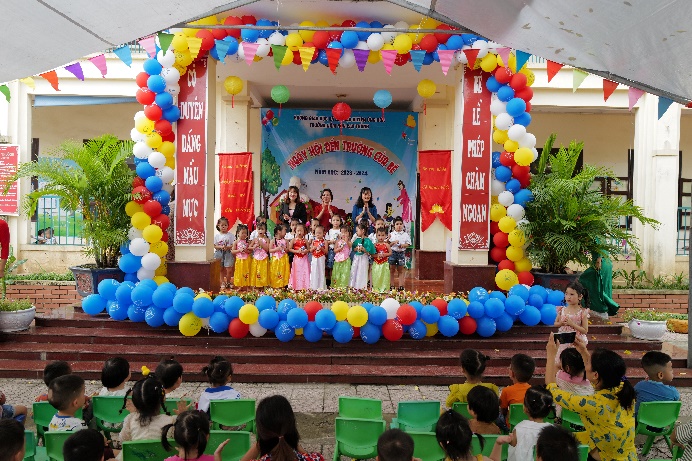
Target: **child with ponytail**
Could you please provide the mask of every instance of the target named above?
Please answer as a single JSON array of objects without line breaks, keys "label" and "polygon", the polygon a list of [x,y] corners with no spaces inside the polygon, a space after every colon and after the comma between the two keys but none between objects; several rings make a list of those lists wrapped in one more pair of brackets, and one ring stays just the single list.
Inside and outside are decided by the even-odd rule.
[{"label": "child with ponytail", "polygon": [[173,437],[177,445],[178,454],[168,458],[164,461],[221,461],[223,449],[229,441],[228,439],[218,446],[213,455],[203,454],[206,449],[210,434],[209,421],[205,414],[196,410],[193,410],[180,413],[173,424],[169,424],[163,427],[160,434],[162,444],[165,450],[169,451],[173,448],[168,440],[168,434],[171,428],[173,429]]}]

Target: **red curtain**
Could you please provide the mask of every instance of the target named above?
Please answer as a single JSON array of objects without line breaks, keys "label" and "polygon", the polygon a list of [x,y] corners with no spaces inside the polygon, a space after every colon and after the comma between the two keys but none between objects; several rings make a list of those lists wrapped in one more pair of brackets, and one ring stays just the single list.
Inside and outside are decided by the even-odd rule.
[{"label": "red curtain", "polygon": [[451,170],[451,150],[429,150],[419,152],[420,195],[421,203],[421,231],[425,231],[438,217],[448,230],[452,230],[452,221]]},{"label": "red curtain", "polygon": [[231,227],[235,225],[236,221],[249,225],[254,219],[253,183],[252,178],[252,153],[219,153],[219,160],[220,197],[221,215],[228,219]]}]

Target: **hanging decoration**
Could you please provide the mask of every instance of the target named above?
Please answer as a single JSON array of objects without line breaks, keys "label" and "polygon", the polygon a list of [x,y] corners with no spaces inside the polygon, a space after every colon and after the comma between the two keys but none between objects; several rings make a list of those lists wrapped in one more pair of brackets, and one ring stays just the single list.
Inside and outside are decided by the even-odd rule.
[{"label": "hanging decoration", "polygon": [[335,104],[332,110],[332,114],[336,120],[340,121],[340,134],[342,134],[343,122],[350,118],[351,114],[351,107],[347,104],[343,102],[338,102],[340,103]]},{"label": "hanging decoration", "polygon": [[384,111],[392,102],[392,97],[391,93],[387,90],[377,90],[374,95],[373,100],[376,106],[382,110],[382,115],[383,121],[385,117]]},{"label": "hanging decoration", "polygon": [[281,113],[282,104],[287,102],[290,97],[290,93],[287,87],[283,85],[277,85],[272,88],[271,92],[271,96],[273,101],[279,104],[279,118]]},{"label": "hanging decoration", "polygon": [[428,79],[424,79],[419,82],[417,87],[417,91],[420,96],[424,99],[423,105],[424,109],[424,114],[427,114],[426,109],[426,104],[425,99],[432,97],[436,91],[436,84],[432,81]]},{"label": "hanging decoration", "polygon": [[224,83],[224,87],[227,92],[232,96],[232,108],[234,108],[234,96],[239,94],[243,89],[244,85],[242,79],[236,76],[230,76],[225,79]]}]

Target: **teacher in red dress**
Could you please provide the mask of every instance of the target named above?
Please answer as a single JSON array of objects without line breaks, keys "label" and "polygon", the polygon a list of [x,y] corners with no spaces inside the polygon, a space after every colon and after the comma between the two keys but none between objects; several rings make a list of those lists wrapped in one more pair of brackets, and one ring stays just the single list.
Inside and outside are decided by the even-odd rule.
[{"label": "teacher in red dress", "polygon": [[279,213],[279,218],[282,224],[285,224],[290,230],[290,223],[293,218],[298,219],[300,223],[305,224],[307,223],[307,210],[305,205],[300,200],[299,189],[294,186],[290,186],[284,201],[282,201]]},{"label": "teacher in red dress", "polygon": [[331,227],[331,218],[335,215],[340,215],[337,208],[331,204],[333,200],[333,195],[331,189],[325,188],[321,194],[321,204],[317,205],[313,208],[312,214],[313,218],[318,220],[327,232]]}]

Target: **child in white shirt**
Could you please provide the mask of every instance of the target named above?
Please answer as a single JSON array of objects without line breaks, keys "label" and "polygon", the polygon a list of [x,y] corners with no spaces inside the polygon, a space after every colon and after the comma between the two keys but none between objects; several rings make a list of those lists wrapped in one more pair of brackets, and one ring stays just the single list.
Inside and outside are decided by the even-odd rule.
[{"label": "child in white shirt", "polygon": [[410,236],[404,229],[403,220],[400,216],[394,219],[394,229],[389,236],[389,241],[392,253],[389,259],[391,278],[391,288],[394,289],[398,280],[398,289],[403,291],[406,271],[405,251],[407,247],[411,245],[411,240]]}]

